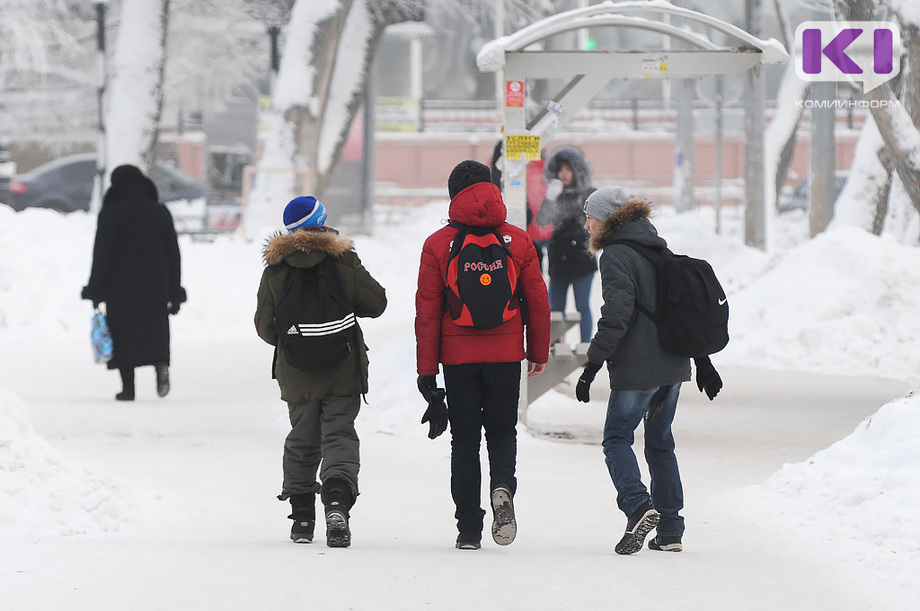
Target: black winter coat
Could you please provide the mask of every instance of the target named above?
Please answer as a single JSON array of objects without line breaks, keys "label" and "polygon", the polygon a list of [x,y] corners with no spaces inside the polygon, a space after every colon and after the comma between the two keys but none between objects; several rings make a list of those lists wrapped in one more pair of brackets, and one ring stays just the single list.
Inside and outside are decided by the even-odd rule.
[{"label": "black winter coat", "polygon": [[90,279],[82,294],[83,298],[105,303],[107,319],[113,342],[113,357],[107,364],[111,369],[170,363],[170,334],[168,316],[171,303],[174,311],[187,297],[180,283],[180,255],[176,233],[170,211],[158,201],[158,194],[154,183],[133,166],[121,166],[112,172],[112,185],[106,193],[98,217]]},{"label": "black winter coat", "polygon": [[557,177],[561,163],[565,162],[572,168],[574,179],[571,187],[566,187],[556,200],[544,199],[535,221],[540,225],[550,225],[554,227],[552,236],[548,244],[548,272],[550,277],[561,280],[572,280],[592,273],[597,270],[597,260],[589,248],[589,234],[584,227],[586,219],[583,209],[585,200],[595,189],[591,184],[592,176],[591,169],[580,150],[571,146],[564,146],[555,150],[547,159],[543,170],[544,178],[547,182]]}]

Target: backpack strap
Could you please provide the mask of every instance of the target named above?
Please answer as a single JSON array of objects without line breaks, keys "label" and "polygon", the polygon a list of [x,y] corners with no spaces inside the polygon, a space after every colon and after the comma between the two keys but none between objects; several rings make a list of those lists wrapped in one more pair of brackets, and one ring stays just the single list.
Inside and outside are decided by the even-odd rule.
[{"label": "backpack strap", "polygon": [[[625,239],[612,240],[609,244],[621,244],[632,249],[650,261],[655,265],[657,271],[659,262],[664,259],[673,257],[675,255],[666,247],[656,248],[641,243],[637,241]],[[635,305],[638,310],[655,323],[659,321],[663,313],[658,310],[652,311],[641,304],[637,300]],[[664,280],[660,271],[656,279],[659,284]]]}]

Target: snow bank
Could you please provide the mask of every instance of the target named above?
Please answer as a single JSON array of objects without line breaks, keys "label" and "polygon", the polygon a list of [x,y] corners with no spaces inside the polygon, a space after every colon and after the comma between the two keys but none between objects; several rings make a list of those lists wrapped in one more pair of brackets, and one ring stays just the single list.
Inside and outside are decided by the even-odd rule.
[{"label": "snow bank", "polygon": [[31,532],[45,536],[56,536],[115,531],[125,520],[127,503],[120,490],[120,486],[108,478],[98,476],[67,463],[60,454],[33,431],[27,409],[20,399],[4,387],[0,387],[0,481],[0,535],[9,536]]},{"label": "snow bank", "polygon": [[[839,554],[885,578],[899,580],[890,587],[911,589],[910,579],[920,573],[920,543],[914,535],[920,531],[920,515],[915,511],[920,504],[920,391],[915,390],[907,396],[884,405],[878,412],[860,424],[852,434],[799,464],[785,466],[754,491],[764,506],[774,508],[778,519],[806,533],[806,540],[834,540],[839,547]],[[909,570],[890,571],[884,568],[894,561]]]},{"label": "snow bank", "polygon": [[729,297],[731,312],[730,329],[733,339],[718,360],[775,368],[843,374],[882,376],[920,383],[920,315],[920,269],[917,265],[919,251],[852,227],[842,227],[823,234],[795,249],[748,287]]}]

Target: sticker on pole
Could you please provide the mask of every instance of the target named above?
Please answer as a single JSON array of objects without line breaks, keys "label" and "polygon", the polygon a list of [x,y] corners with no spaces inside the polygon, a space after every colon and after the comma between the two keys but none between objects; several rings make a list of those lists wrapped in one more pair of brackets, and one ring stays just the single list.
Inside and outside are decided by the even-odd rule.
[{"label": "sticker on pole", "polygon": [[795,35],[795,69],[801,79],[812,82],[837,81],[862,81],[863,94],[894,78],[900,71],[901,38],[897,24],[886,21],[808,21],[798,25]]},{"label": "sticker on pole", "polygon": [[531,160],[535,160],[540,159],[540,135],[507,135],[505,144],[506,150],[506,159],[513,160],[518,160],[522,159]]},{"label": "sticker on pole", "polygon": [[525,89],[523,81],[506,81],[506,90],[505,101],[506,107],[524,107]]},{"label": "sticker on pole", "polygon": [[642,78],[663,78],[668,75],[669,67],[669,58],[668,54],[643,54],[641,58],[642,64],[641,63]]}]

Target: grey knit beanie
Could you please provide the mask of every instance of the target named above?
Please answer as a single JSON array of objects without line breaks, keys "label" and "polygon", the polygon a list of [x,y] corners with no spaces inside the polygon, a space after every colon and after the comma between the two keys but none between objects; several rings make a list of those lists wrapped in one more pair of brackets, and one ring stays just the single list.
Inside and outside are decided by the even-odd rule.
[{"label": "grey knit beanie", "polygon": [[605,221],[622,205],[629,201],[630,197],[620,186],[607,186],[599,189],[590,194],[586,200],[584,207],[584,212],[588,215],[600,221]]}]

